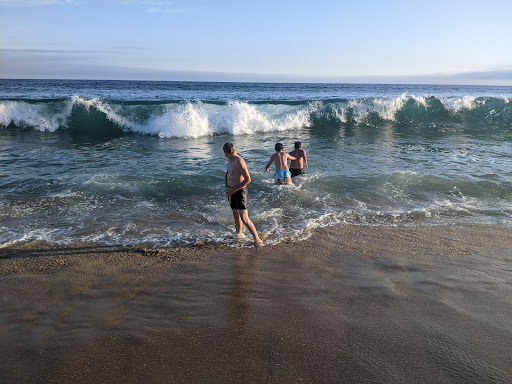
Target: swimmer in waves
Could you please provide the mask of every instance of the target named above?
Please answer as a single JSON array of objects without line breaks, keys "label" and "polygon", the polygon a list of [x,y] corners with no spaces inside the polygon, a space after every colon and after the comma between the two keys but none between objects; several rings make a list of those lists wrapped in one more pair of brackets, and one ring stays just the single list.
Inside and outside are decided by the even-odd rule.
[{"label": "swimmer in waves", "polygon": [[273,154],[270,159],[266,166],[265,172],[268,172],[270,167],[273,162],[276,168],[275,177],[275,184],[292,184],[291,174],[288,167],[287,160],[292,160],[290,161],[296,160],[296,157],[292,156],[284,151],[284,146],[280,143],[276,143],[275,148],[276,153]]}]

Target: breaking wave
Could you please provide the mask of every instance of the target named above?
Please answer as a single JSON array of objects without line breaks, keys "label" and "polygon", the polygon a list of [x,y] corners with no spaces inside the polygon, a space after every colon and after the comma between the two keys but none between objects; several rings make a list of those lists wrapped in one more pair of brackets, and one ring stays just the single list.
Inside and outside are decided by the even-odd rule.
[{"label": "breaking wave", "polygon": [[277,132],[312,127],[355,125],[375,126],[387,122],[417,126],[431,126],[457,124],[484,127],[512,127],[512,104],[507,97],[451,97],[417,96],[403,94],[399,97],[325,100],[321,101],[308,100],[291,102],[287,101],[250,102],[234,100],[226,102],[207,102],[198,100],[180,101],[115,101],[77,96],[64,99],[38,100],[0,100],[0,127],[10,129],[30,129],[49,132],[66,131],[72,134],[100,137],[118,136],[129,133],[159,136],[163,138],[183,137],[190,138],[222,134],[245,135],[263,132]]}]

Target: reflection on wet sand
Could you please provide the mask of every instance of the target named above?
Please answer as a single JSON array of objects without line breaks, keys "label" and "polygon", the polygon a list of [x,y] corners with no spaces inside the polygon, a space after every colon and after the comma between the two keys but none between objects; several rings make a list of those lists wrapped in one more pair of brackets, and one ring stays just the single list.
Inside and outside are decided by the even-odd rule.
[{"label": "reflection on wet sand", "polygon": [[239,335],[245,332],[249,320],[251,308],[250,304],[251,296],[251,288],[254,282],[254,272],[257,256],[241,256],[236,258],[234,267],[233,286],[233,290],[230,303],[230,315],[229,320],[230,326],[235,336]]}]

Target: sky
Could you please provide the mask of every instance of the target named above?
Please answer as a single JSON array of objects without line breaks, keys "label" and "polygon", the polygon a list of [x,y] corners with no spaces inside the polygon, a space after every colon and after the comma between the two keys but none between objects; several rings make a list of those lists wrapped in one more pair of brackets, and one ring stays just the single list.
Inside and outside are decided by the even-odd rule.
[{"label": "sky", "polygon": [[508,0],[393,0],[362,0],[358,1],[302,0],[187,0],[164,1],[150,0],[0,0],[0,78],[112,79],[158,80],[314,82],[405,83],[432,83],[512,85],[512,1]]}]

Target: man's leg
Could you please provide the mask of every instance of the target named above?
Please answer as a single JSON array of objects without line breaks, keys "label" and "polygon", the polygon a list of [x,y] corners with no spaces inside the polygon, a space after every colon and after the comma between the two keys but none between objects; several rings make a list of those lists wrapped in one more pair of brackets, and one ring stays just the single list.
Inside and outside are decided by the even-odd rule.
[{"label": "man's leg", "polygon": [[236,234],[241,236],[243,227],[242,226],[242,220],[240,216],[238,211],[234,209],[232,209],[233,215],[235,222],[235,223]]},{"label": "man's leg", "polygon": [[263,243],[261,239],[259,237],[256,229],[253,223],[250,219],[248,215],[248,211],[246,210],[238,210],[239,217],[240,217],[242,222],[246,225],[250,232],[253,236],[256,244],[259,245]]}]

